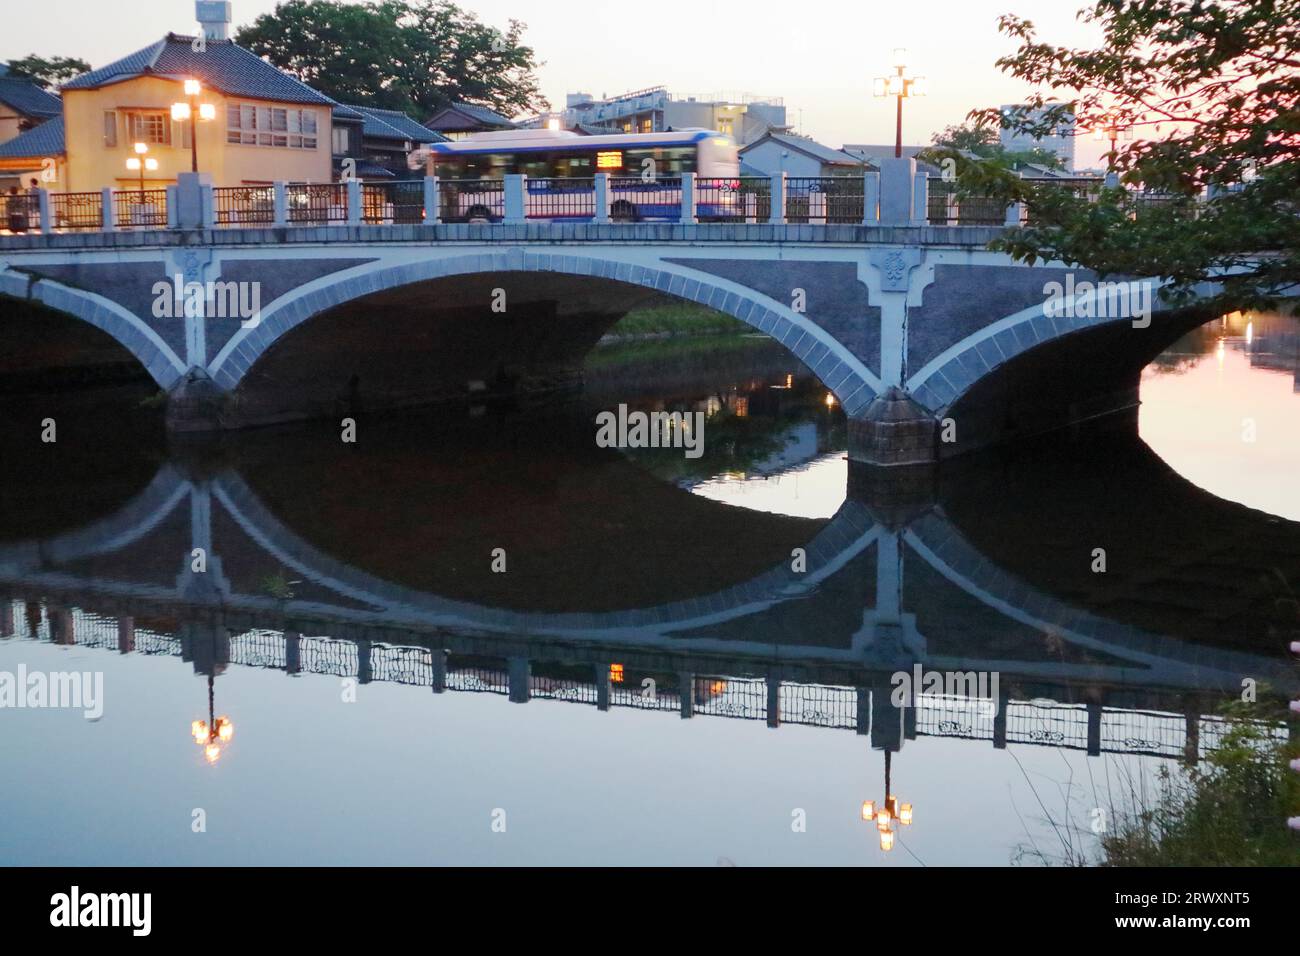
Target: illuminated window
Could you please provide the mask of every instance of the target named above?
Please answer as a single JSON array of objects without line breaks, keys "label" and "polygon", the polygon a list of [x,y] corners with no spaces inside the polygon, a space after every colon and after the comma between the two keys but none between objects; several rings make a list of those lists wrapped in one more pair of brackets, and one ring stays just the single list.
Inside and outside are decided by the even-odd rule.
[{"label": "illuminated window", "polygon": [[621,151],[602,151],[596,153],[596,165],[597,169],[621,169],[623,166],[623,160]]},{"label": "illuminated window", "polygon": [[618,663],[610,664],[610,679],[612,683],[622,683],[624,680],[624,665]]}]

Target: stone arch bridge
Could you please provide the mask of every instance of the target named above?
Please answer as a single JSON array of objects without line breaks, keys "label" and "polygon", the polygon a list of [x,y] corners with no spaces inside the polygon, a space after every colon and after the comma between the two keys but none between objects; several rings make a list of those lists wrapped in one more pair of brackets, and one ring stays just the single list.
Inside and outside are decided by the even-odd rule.
[{"label": "stone arch bridge", "polygon": [[[124,351],[169,395],[168,423],[179,431],[231,427],[413,404],[501,389],[546,391],[577,385],[583,355],[619,316],[656,296],[695,302],[730,315],[780,342],[833,392],[850,420],[851,457],[876,465],[922,462],[1133,407],[1141,368],[1178,337],[1210,317],[1194,309],[1171,310],[1154,294],[1146,318],[1114,314],[1104,297],[1084,291],[1053,312],[1048,289],[1083,289],[1095,277],[1052,263],[1026,266],[985,248],[1000,227],[902,225],[501,223],[168,229],[0,237],[0,377],[98,361],[111,350]],[[192,288],[205,290],[202,307],[185,308]]]}]

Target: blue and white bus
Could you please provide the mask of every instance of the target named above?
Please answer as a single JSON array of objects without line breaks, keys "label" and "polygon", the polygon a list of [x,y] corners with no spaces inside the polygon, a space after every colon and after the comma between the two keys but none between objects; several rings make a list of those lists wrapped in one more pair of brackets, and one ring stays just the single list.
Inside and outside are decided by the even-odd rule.
[{"label": "blue and white bus", "polygon": [[691,171],[698,179],[695,209],[701,218],[734,218],[740,215],[738,150],[733,139],[708,130],[586,136],[570,131],[539,129],[483,133],[452,142],[436,143],[412,153],[412,168],[424,165],[426,174],[440,178],[440,217],[445,221],[475,222],[498,221],[504,216],[504,176],[523,173],[527,178],[526,213],[528,219],[582,222],[594,219],[594,175],[606,172],[610,177],[610,216],[616,221],[677,221],[681,207],[681,174]]}]

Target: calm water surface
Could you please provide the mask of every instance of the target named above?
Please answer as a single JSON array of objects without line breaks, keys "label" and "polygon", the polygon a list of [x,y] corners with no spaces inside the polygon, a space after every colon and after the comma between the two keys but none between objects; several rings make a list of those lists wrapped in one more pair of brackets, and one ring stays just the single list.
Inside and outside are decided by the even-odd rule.
[{"label": "calm water surface", "polygon": [[[1146,370],[1138,422],[944,466],[934,482],[880,485],[848,467],[844,419],[818,383],[763,339],[658,343],[593,355],[583,400],[551,412],[485,408],[362,422],[357,445],[318,425],[245,433],[220,443],[168,448],[147,426],[106,430],[86,407],[64,412],[59,444],[6,455],[0,465],[0,670],[102,672],[103,717],[89,721],[76,709],[0,709],[0,862],[25,864],[529,863],[918,865],[1036,863],[1061,853],[1052,822],[1087,829],[1090,808],[1213,744],[1215,705],[1250,676],[1293,691],[1296,673],[1284,653],[1285,596],[1300,587],[1300,528],[1293,481],[1300,464],[1300,327],[1276,316],[1235,316],[1186,338]],[[670,449],[621,453],[594,447],[593,414],[618,405],[706,413],[705,455],[693,461]],[[998,672],[1001,718],[934,696],[905,712],[879,706],[890,676],[921,652],[937,668]],[[883,798],[886,751],[893,791],[916,815],[887,854],[858,814],[862,800]],[[224,716],[234,733],[208,754],[192,723]],[[1094,548],[1107,550],[1107,574],[1090,571]],[[193,574],[193,549],[203,548],[207,570]],[[10,453],[27,439],[5,433]]]}]

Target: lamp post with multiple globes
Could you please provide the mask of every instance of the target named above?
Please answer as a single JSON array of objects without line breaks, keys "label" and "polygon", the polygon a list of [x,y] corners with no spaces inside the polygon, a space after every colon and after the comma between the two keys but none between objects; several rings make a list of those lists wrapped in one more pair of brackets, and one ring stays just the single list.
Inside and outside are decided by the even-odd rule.
[{"label": "lamp post with multiple globes", "polygon": [[171,105],[171,119],[180,122],[188,121],[190,125],[192,172],[198,173],[197,144],[197,120],[210,121],[216,118],[216,107],[210,103],[199,103],[198,98],[202,91],[201,82],[195,79],[185,79],[184,90],[189,102],[176,102]]},{"label": "lamp post with multiple globes", "polygon": [[878,831],[881,850],[888,851],[893,848],[895,836],[893,825],[895,821],[904,826],[910,826],[913,818],[913,809],[910,803],[899,803],[896,796],[892,795],[890,778],[891,768],[891,751],[885,750],[885,799],[878,808],[874,801],[868,800],[863,802],[861,810],[861,819],[869,823],[874,822]]},{"label": "lamp post with multiple globes", "polygon": [[902,158],[902,115],[904,98],[924,96],[927,91],[927,79],[923,76],[905,77],[907,54],[906,48],[895,48],[893,58],[896,75],[875,78],[873,85],[873,95],[877,97],[895,96],[897,101],[895,158]]},{"label": "lamp post with multiple globes", "polygon": [[208,694],[209,716],[207,721],[196,720],[191,723],[191,731],[195,744],[204,748],[204,756],[209,764],[215,764],[221,755],[222,747],[230,742],[233,736],[233,725],[227,716],[215,717],[214,694],[214,676],[208,674]]},{"label": "lamp post with multiple globes", "polygon": [[133,148],[136,155],[126,158],[126,169],[139,173],[139,183],[140,203],[144,205],[145,199],[144,175],[146,170],[151,172],[158,170],[158,160],[147,156],[149,148],[147,143],[141,142],[135,142]]}]

